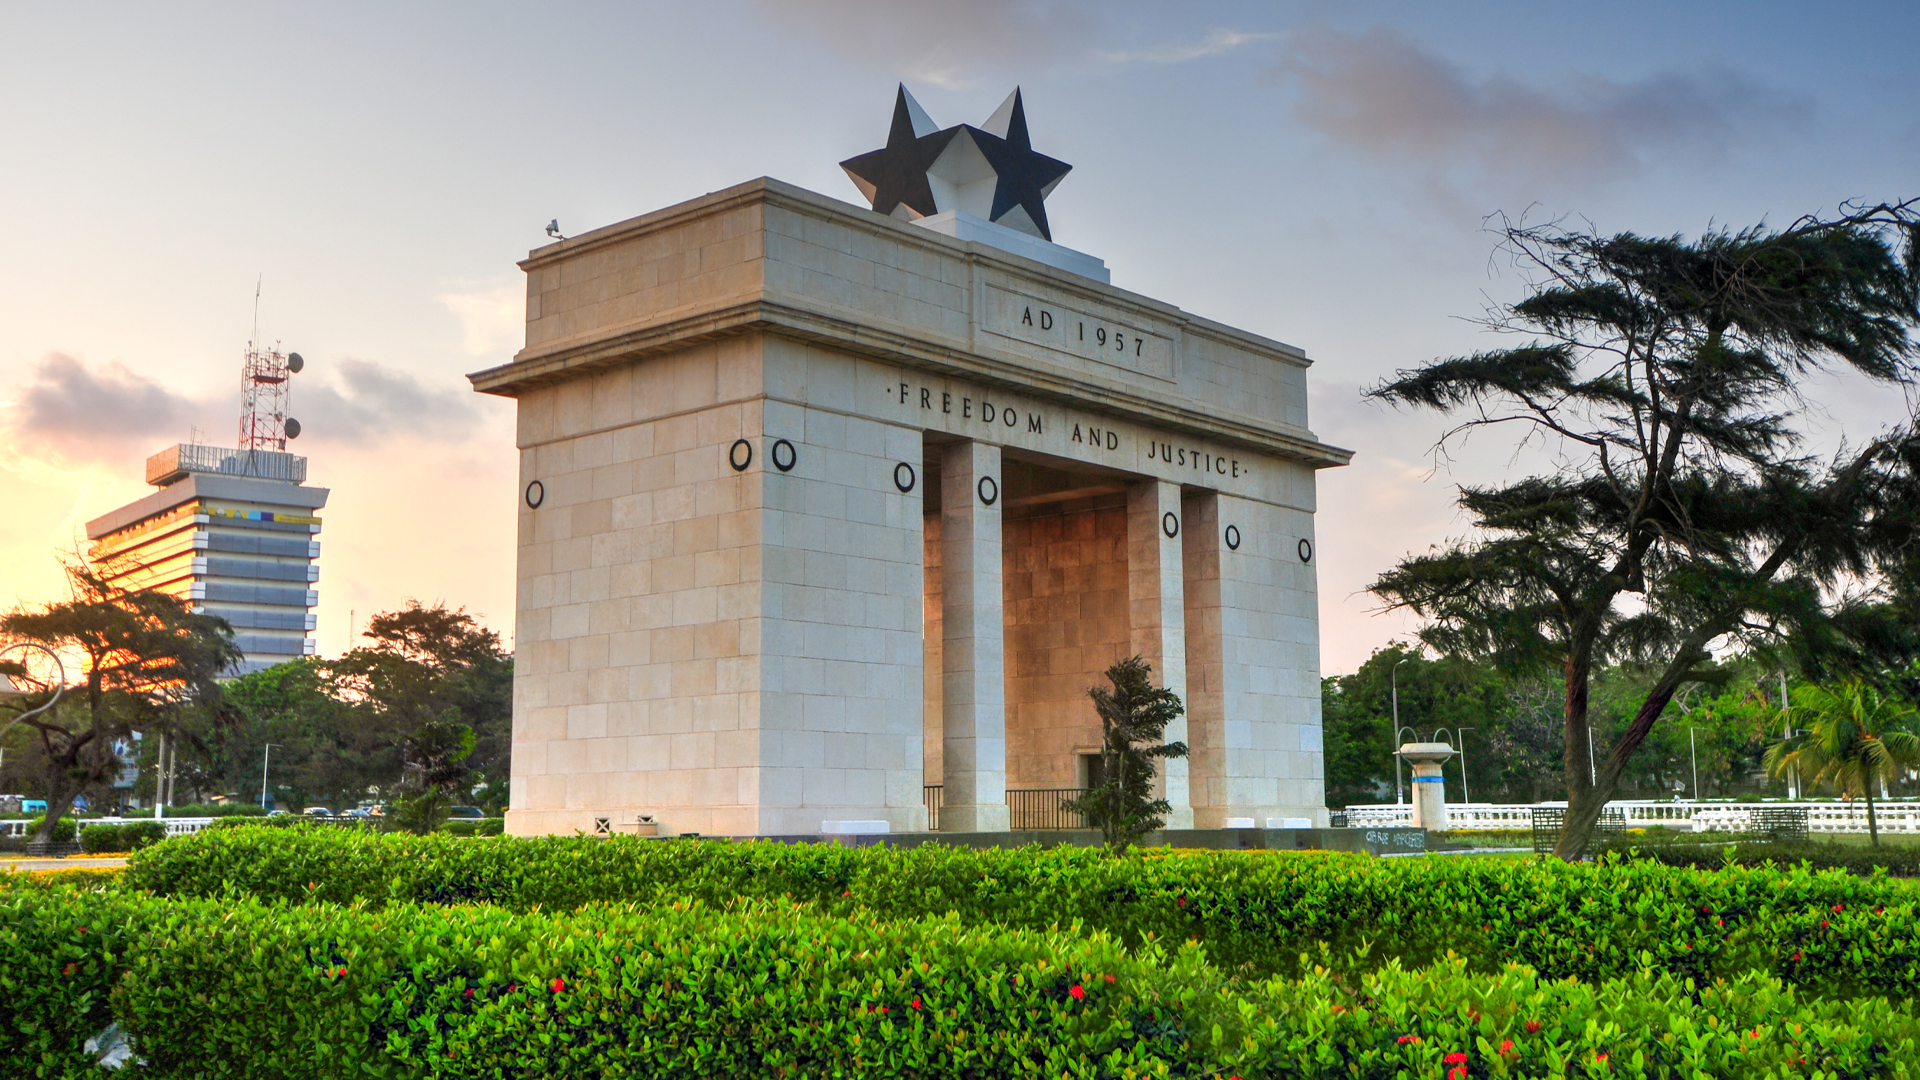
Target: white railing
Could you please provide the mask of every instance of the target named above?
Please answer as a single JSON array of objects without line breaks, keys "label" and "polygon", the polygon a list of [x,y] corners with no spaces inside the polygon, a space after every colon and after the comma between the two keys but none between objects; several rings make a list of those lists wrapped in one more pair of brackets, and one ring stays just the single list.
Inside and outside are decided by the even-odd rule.
[{"label": "white railing", "polygon": [[[165,832],[168,837],[197,833],[218,819],[210,817],[164,818]],[[30,819],[0,820],[0,838],[27,839]],[[118,824],[151,821],[151,818],[132,818],[106,817],[94,819],[82,819],[76,823],[81,829],[94,824]]]},{"label": "white railing", "polygon": [[[1750,828],[1753,809],[1806,809],[1810,833],[1865,833],[1869,829],[1864,799],[1850,803],[1824,802],[1703,803],[1663,801],[1614,801],[1607,806],[1621,811],[1629,828],[1662,825],[1702,831],[1746,832]],[[1565,808],[1565,802],[1545,802],[1538,804],[1451,804],[1446,807],[1449,828],[1457,830],[1530,828],[1534,808]],[[1347,807],[1347,823],[1350,828],[1412,826],[1412,808],[1408,804]],[[1910,800],[1875,802],[1875,818],[1880,831],[1893,833],[1920,833],[1920,804]]]}]

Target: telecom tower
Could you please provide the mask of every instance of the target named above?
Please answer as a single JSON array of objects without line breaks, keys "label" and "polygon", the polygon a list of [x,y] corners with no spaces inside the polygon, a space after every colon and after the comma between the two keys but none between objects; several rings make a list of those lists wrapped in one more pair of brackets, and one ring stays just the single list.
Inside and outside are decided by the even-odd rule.
[{"label": "telecom tower", "polygon": [[316,617],[320,519],[315,512],[326,504],[329,489],[305,486],[307,459],[286,452],[287,441],[300,436],[300,422],[288,415],[290,383],[304,365],[301,355],[249,342],[244,354],[238,444],[234,449],[189,442],[167,448],[147,459],[146,480],[159,490],[87,523],[91,558],[111,580],[128,587],[158,589],[190,601],[196,611],[221,616],[233,626],[244,661],[233,674],[242,674],[315,653]]}]

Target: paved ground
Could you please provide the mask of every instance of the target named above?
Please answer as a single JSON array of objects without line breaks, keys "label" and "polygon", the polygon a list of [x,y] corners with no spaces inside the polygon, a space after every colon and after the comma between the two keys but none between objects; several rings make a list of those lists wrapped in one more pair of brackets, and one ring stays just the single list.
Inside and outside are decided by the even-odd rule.
[{"label": "paved ground", "polygon": [[113,869],[125,867],[128,860],[123,856],[77,856],[61,858],[29,858],[13,856],[0,859],[0,871],[35,871],[73,869]]}]

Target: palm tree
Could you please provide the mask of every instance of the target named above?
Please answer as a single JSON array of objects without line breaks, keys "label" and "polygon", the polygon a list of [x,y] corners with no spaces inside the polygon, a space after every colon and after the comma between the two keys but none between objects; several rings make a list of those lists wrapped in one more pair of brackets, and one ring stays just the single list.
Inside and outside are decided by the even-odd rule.
[{"label": "palm tree", "polygon": [[1793,768],[1814,783],[1830,783],[1846,797],[1865,796],[1871,844],[1878,847],[1877,826],[1873,804],[1873,786],[1920,762],[1920,737],[1907,727],[1915,712],[1855,678],[1836,687],[1814,685],[1802,689],[1792,711],[1807,727],[1768,748],[1762,761],[1774,778]]}]

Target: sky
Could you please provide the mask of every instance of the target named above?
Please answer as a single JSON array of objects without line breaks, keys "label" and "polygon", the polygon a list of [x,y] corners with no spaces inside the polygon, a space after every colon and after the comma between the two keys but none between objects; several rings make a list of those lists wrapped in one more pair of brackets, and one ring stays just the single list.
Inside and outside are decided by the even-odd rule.
[{"label": "sky", "polygon": [[[1318,521],[1323,672],[1343,673],[1418,624],[1365,592],[1398,559],[1464,534],[1456,490],[1551,465],[1493,439],[1435,454],[1442,421],[1369,404],[1361,391],[1398,369],[1496,344],[1474,321],[1489,305],[1518,299],[1525,281],[1495,255],[1488,215],[1591,222],[1596,229],[1665,235],[1792,220],[1856,197],[1875,201],[1920,195],[1920,22],[1900,3],[1328,4],[708,0],[695,4],[0,5],[0,595],[0,607],[61,597],[60,559],[83,544],[83,522],[143,493],[144,457],[191,436],[232,445],[241,356],[258,316],[259,335],[307,358],[291,394],[312,483],[327,486],[318,636],[322,654],[338,654],[369,615],[417,599],[464,607],[512,638],[515,497],[512,402],[471,393],[464,374],[506,362],[521,343],[524,257],[551,218],[578,233],[764,175],[858,202],[837,161],[882,145],[898,80],[944,125],[982,122],[1014,85],[1022,86],[1035,148],[1075,166],[1047,202],[1056,241],[1105,259],[1116,285],[1307,350],[1312,428],[1322,440],[1357,451],[1352,466],[1320,473]],[[1817,381],[1811,421],[1816,440],[1857,439],[1907,415],[1899,394],[1842,377]]]}]

